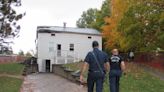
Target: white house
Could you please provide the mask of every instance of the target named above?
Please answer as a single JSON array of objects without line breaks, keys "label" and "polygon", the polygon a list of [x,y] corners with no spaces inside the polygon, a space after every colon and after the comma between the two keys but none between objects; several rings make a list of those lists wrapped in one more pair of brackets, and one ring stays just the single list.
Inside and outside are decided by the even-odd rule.
[{"label": "white house", "polygon": [[38,27],[37,28],[37,38],[36,42],[38,63],[39,67],[39,72],[51,72],[52,68],[52,64],[63,64],[77,62],[84,59],[87,53],[92,50],[92,42],[94,41],[98,41],[100,45],[100,49],[102,49],[102,37],[100,32],[94,29],[82,28],[61,27],[53,26],[40,26]]}]

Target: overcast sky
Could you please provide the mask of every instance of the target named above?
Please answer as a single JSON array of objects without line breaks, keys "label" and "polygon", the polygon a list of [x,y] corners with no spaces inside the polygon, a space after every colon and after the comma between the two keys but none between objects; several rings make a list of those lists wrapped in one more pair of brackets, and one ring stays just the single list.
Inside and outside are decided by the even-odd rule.
[{"label": "overcast sky", "polygon": [[14,40],[15,44],[13,45],[13,49],[15,53],[20,52],[18,51],[22,50],[25,52],[32,50],[35,50],[36,29],[36,27],[41,25],[54,26],[63,26],[63,22],[66,22],[68,27],[76,27],[76,22],[81,15],[83,11],[87,10],[89,8],[96,8],[100,9],[101,5],[104,0],[22,0],[22,6],[24,8],[19,9],[19,11],[26,11],[26,15],[19,23],[21,24],[21,28],[20,37]]}]

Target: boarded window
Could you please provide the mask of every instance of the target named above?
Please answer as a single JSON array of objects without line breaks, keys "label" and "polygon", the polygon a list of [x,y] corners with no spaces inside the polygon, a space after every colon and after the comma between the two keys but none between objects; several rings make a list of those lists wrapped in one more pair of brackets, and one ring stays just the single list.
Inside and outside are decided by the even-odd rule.
[{"label": "boarded window", "polygon": [[74,44],[70,44],[70,51],[74,51]]},{"label": "boarded window", "polygon": [[92,39],[92,37],[90,36],[88,36],[88,39]]},{"label": "boarded window", "polygon": [[51,34],[51,36],[55,36],[55,34]]}]

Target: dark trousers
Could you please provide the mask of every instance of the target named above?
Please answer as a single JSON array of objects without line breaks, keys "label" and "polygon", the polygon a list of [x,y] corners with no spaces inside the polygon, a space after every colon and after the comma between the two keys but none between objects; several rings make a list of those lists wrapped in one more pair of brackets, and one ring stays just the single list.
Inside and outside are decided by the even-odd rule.
[{"label": "dark trousers", "polygon": [[119,92],[119,84],[120,78],[122,73],[121,70],[111,70],[109,74],[109,78],[110,88],[110,92]]},{"label": "dark trousers", "polygon": [[88,76],[87,83],[88,88],[88,92],[93,92],[94,90],[94,84],[96,84],[96,92],[103,92],[103,87],[104,77],[96,78],[96,77],[89,74]]}]

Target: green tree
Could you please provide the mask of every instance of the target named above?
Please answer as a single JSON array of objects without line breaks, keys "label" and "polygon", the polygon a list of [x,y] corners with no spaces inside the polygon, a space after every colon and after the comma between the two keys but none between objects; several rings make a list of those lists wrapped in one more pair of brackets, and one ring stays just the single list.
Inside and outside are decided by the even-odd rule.
[{"label": "green tree", "polygon": [[94,24],[94,28],[98,29],[98,30],[102,31],[102,26],[105,25],[105,21],[104,21],[106,17],[110,17],[111,15],[111,9],[110,11],[111,3],[110,4],[111,0],[105,0],[102,5],[101,9],[98,11],[96,16],[97,16],[96,22]]},{"label": "green tree", "polygon": [[[164,9],[162,5],[161,6],[161,2],[159,6],[158,2],[152,0],[150,1],[146,1],[136,5],[130,7],[127,12],[126,12],[118,25],[118,29],[121,34],[123,38],[119,40],[120,44],[120,48],[121,46],[122,50],[127,51],[131,49],[133,49],[137,51],[150,51],[155,50],[158,48],[164,49],[163,46],[164,42],[163,41],[164,37],[164,33],[163,26],[164,22],[163,17],[164,19],[163,13]],[[164,6],[164,3],[163,4]]]},{"label": "green tree", "polygon": [[0,44],[1,44],[5,42],[5,39],[18,36],[18,34],[20,30],[20,25],[17,25],[17,21],[21,19],[25,14],[18,14],[15,9],[15,7],[20,7],[21,5],[21,0],[0,0]]},{"label": "green tree", "polygon": [[83,12],[83,14],[82,14],[80,19],[76,22],[77,27],[82,28],[92,28],[92,24],[96,22],[97,15],[96,17],[96,15],[98,11],[97,9],[93,9],[92,8],[88,9],[88,10]]},{"label": "green tree", "polygon": [[23,50],[21,50],[17,53],[19,54],[17,55],[24,56],[24,54]]},{"label": "green tree", "polygon": [[83,13],[76,23],[77,27],[82,28],[94,28],[101,31],[102,29],[101,30],[102,25],[106,24],[105,23],[104,19],[105,17],[109,17],[111,13],[109,6],[110,8],[110,0],[105,0],[102,5],[101,9],[100,10],[96,9],[93,9],[91,8],[86,11],[83,12]]},{"label": "green tree", "polygon": [[32,57],[33,55],[29,52],[27,52],[25,56],[28,57]]},{"label": "green tree", "polygon": [[0,46],[1,50],[0,48],[0,54],[4,54],[9,55],[13,54],[13,51],[11,46]]}]

